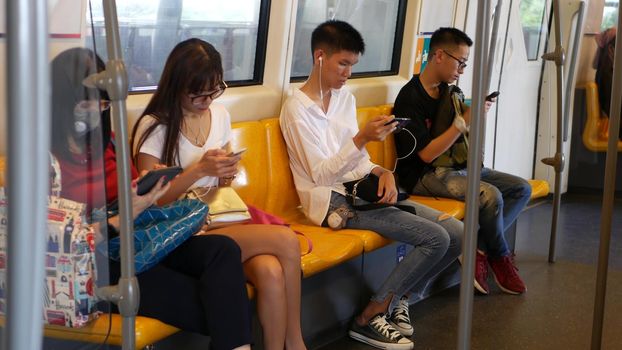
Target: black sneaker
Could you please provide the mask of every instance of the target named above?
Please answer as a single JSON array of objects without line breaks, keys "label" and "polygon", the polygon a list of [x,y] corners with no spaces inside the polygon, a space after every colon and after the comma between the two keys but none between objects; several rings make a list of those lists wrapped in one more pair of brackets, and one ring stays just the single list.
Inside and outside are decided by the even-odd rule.
[{"label": "black sneaker", "polygon": [[406,337],[411,337],[415,333],[410,320],[409,313],[409,309],[408,298],[402,297],[399,302],[396,308],[392,312],[388,322],[403,335]]},{"label": "black sneaker", "polygon": [[354,339],[381,349],[411,350],[415,344],[412,341],[406,338],[397,330],[388,323],[384,314],[378,314],[368,322],[368,324],[364,326],[359,326],[354,320],[348,335]]}]

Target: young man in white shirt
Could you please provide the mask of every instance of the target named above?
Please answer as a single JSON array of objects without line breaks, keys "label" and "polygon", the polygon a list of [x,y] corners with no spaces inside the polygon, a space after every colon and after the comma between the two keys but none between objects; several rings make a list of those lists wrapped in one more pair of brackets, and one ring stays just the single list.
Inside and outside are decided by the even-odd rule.
[{"label": "young man in white shirt", "polygon": [[312,35],[313,68],[307,82],[299,89],[295,89],[283,106],[280,118],[281,129],[286,142],[294,180],[305,214],[317,225],[328,226],[327,217],[338,209],[348,211],[354,215],[345,222],[345,228],[372,230],[388,238],[413,245],[414,249],[397,265],[365,308],[353,321],[349,335],[358,340],[385,349],[412,349],[413,343],[409,338],[414,334],[408,311],[408,294],[423,289],[429,280],[446,268],[459,255],[463,227],[461,222],[430,208],[408,201],[398,203],[415,208],[417,215],[391,206],[367,211],[355,210],[346,198],[343,183],[360,179],[371,173],[379,177],[378,194],[380,203],[396,204],[398,193],[393,173],[371,162],[365,148],[367,142],[382,140],[396,128],[391,116],[380,116],[373,119],[359,131],[357,122],[355,97],[343,87],[364,50],[364,42],[359,32],[347,23],[340,21],[329,21],[317,26]]}]

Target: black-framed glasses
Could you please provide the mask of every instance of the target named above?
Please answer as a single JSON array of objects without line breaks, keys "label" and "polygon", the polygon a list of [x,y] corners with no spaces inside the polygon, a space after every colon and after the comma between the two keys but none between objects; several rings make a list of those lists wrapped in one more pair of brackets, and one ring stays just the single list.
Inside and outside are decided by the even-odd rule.
[{"label": "black-framed glasses", "polygon": [[450,57],[457,61],[459,65],[458,64],[458,69],[463,69],[467,67],[467,65],[466,61],[458,58],[454,56],[445,50],[443,49],[442,51]]},{"label": "black-framed glasses", "polygon": [[207,92],[195,95],[190,94],[188,95],[193,105],[202,105],[206,103],[208,99],[214,100],[222,95],[228,86],[224,81],[221,81],[217,89],[210,91],[212,92]]}]

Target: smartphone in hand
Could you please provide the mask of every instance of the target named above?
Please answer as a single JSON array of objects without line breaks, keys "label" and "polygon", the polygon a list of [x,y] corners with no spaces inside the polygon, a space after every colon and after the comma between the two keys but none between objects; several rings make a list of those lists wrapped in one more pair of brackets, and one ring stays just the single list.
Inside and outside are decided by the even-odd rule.
[{"label": "smartphone in hand", "polygon": [[236,151],[232,151],[226,155],[229,157],[234,157],[242,154],[248,149],[246,148],[242,148],[242,149]]},{"label": "smartphone in hand", "polygon": [[[150,171],[138,180],[137,187],[137,195],[143,195],[149,192],[156,184],[160,178],[164,177],[165,179],[163,184],[165,184],[176,176],[184,170],[178,166],[168,167],[159,169],[155,169]],[[118,201],[116,199],[107,205],[107,210],[114,212],[118,210]]]},{"label": "smartphone in hand", "polygon": [[385,126],[386,126],[393,123],[397,123],[395,132],[398,132],[402,130],[405,126],[411,122],[411,119],[409,118],[397,118],[397,117],[393,119],[385,124]]},{"label": "smartphone in hand", "polygon": [[499,96],[500,92],[499,91],[495,91],[493,92],[487,96],[485,97],[486,101],[491,101],[495,98]]},{"label": "smartphone in hand", "polygon": [[184,170],[178,166],[173,166],[149,171],[146,175],[139,179],[137,186],[137,195],[143,195],[149,192],[156,184],[160,178],[164,177],[164,184],[167,183]]}]

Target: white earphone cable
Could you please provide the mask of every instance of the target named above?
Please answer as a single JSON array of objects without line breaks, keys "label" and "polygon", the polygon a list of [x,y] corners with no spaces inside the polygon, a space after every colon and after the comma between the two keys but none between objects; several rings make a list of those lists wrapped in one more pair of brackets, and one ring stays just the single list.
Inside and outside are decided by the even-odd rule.
[{"label": "white earphone cable", "polygon": [[403,131],[404,131],[408,132],[411,136],[413,140],[413,146],[409,153],[404,156],[400,157],[396,157],[394,164],[394,166],[392,172],[395,172],[397,165],[398,161],[409,157],[409,156],[413,154],[416,148],[417,144],[417,140],[416,138],[411,131],[405,128],[402,128],[400,132]]}]

